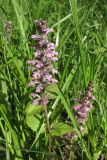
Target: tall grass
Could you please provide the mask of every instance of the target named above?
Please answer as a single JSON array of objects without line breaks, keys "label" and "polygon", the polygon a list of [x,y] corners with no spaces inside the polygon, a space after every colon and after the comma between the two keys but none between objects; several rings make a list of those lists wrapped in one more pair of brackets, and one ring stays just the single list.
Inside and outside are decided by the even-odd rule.
[{"label": "tall grass", "polygon": [[[19,0],[21,1],[13,0],[1,0],[0,3],[0,60],[0,132],[0,159],[5,160],[13,160],[11,159],[20,160],[20,159],[39,160],[49,159],[56,160],[76,160],[99,160],[104,156],[107,160],[107,72],[106,74],[107,66],[107,58],[106,54],[107,50],[107,28],[106,24],[107,10],[107,6],[106,1],[102,0],[89,1],[81,0],[63,0],[59,1],[55,0],[52,1],[48,0]],[[51,86],[47,89],[51,98],[48,107],[48,118],[50,123],[52,139],[52,151],[48,152],[48,135],[45,128],[44,111],[43,106],[32,106],[30,95],[32,90],[28,88],[28,84],[30,77],[30,72],[28,68],[27,60],[33,58],[31,35],[37,32],[37,28],[33,25],[33,20],[42,18],[48,22],[49,27],[54,28],[55,32],[48,38],[56,44],[56,49],[59,53],[59,61],[53,65],[60,70],[57,77],[58,81],[58,85],[54,86]],[[72,108],[75,104],[74,99],[81,97],[81,92],[84,93],[90,81],[94,81],[94,93],[95,99],[93,103],[94,107],[89,114],[87,122],[85,126],[84,132],[81,132],[76,120],[76,118]],[[77,138],[74,139],[70,145],[64,138],[65,133],[77,131]],[[6,28],[6,24],[8,21],[12,21],[12,32],[7,33]],[[9,38],[7,34],[11,34]]]}]

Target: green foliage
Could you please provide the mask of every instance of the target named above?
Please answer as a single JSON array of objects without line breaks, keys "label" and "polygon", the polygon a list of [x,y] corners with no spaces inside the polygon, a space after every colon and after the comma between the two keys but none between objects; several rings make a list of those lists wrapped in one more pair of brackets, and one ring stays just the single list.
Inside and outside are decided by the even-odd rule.
[{"label": "green foliage", "polygon": [[72,131],[72,127],[71,126],[61,122],[57,122],[59,123],[53,124],[51,131],[51,134],[54,136],[61,136]]},{"label": "green foliage", "polygon": [[34,131],[36,132],[40,124],[40,117],[36,117],[32,115],[30,116],[26,116],[26,122],[28,126],[29,127]]},{"label": "green foliage", "polygon": [[35,115],[40,113],[43,112],[44,108],[44,106],[36,105],[37,106],[30,104],[32,103],[28,103],[26,106],[25,110],[25,114],[28,116],[31,115]]}]

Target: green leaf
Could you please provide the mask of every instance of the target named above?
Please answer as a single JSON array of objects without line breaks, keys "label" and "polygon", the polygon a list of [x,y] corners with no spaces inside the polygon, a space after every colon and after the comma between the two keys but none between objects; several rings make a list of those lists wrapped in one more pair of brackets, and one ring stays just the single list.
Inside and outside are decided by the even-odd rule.
[{"label": "green leaf", "polygon": [[49,100],[54,99],[58,98],[56,97],[58,96],[53,93],[49,92],[49,95],[48,93]]},{"label": "green leaf", "polygon": [[26,118],[26,122],[29,128],[30,127],[33,131],[37,131],[37,130],[40,124],[40,119],[39,118],[32,115],[31,116],[27,116]]},{"label": "green leaf", "polygon": [[52,129],[51,130],[51,134],[56,136],[60,136],[67,133],[72,131],[72,127],[69,125],[65,123],[59,122],[55,124],[54,124]]},{"label": "green leaf", "polygon": [[44,110],[44,106],[39,105],[35,105],[37,106],[30,104],[32,103],[28,103],[26,107],[25,112],[27,115],[35,115],[42,112]]},{"label": "green leaf", "polygon": [[57,93],[59,92],[59,88],[58,88],[57,84],[51,84],[53,85],[49,85],[46,89],[46,91],[50,92]]}]

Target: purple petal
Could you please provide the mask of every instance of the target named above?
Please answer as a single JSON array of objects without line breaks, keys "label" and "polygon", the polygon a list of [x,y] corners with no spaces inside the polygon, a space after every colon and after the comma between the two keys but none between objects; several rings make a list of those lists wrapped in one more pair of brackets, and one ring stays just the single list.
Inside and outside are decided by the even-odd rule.
[{"label": "purple petal", "polygon": [[40,72],[34,72],[32,76],[35,78],[37,78],[37,79],[41,77],[41,76]]},{"label": "purple petal", "polygon": [[46,35],[51,32],[53,32],[55,31],[51,28],[49,28],[41,27],[41,32],[42,32]]},{"label": "purple petal", "polygon": [[80,104],[73,107],[73,108],[75,111],[80,110],[81,106]]},{"label": "purple petal", "polygon": [[37,87],[36,90],[37,93],[41,93],[43,91],[43,87],[41,85]]}]

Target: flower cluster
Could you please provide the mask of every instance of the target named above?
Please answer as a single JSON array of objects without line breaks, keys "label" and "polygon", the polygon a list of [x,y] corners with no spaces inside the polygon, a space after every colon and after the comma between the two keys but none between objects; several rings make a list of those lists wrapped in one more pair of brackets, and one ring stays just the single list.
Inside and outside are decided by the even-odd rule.
[{"label": "flower cluster", "polygon": [[[73,109],[75,112],[76,119],[81,130],[82,131],[84,130],[84,126],[88,118],[88,115],[90,111],[93,106],[92,105],[92,100],[96,99],[95,98],[93,95],[93,82],[90,82],[88,86],[84,95],[83,96],[82,101],[81,99],[77,99],[75,100],[79,103],[73,107]],[[65,136],[64,134],[64,139],[68,140],[71,144],[71,139],[76,138],[77,136],[77,134],[75,130],[71,132],[66,134]]]},{"label": "flower cluster", "polygon": [[73,111],[74,109],[76,113],[76,118],[79,125],[81,129],[82,129],[82,128],[85,124],[86,120],[87,122],[88,115],[90,111],[90,110],[93,106],[92,105],[92,100],[94,100],[95,99],[92,92],[93,90],[93,82],[90,82],[84,95],[82,100],[78,99],[78,104],[77,105],[73,107]]},{"label": "flower cluster", "polygon": [[57,70],[53,69],[52,62],[58,60],[58,52],[55,51],[55,47],[54,43],[50,43],[48,40],[48,33],[53,32],[53,29],[49,28],[47,28],[47,22],[42,20],[37,20],[33,22],[38,24],[39,34],[33,34],[31,38],[35,41],[34,52],[34,58],[33,60],[29,60],[28,63],[29,64],[32,66],[33,71],[32,75],[32,79],[29,83],[29,87],[34,87],[35,92],[30,95],[33,97],[33,104],[36,105],[47,105],[49,101],[48,100],[48,96],[45,92],[46,87],[51,84],[56,83],[57,83],[57,80],[53,77],[54,73],[57,73]]}]

